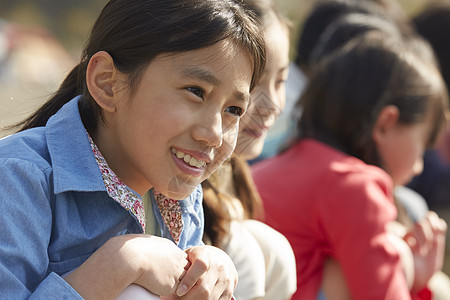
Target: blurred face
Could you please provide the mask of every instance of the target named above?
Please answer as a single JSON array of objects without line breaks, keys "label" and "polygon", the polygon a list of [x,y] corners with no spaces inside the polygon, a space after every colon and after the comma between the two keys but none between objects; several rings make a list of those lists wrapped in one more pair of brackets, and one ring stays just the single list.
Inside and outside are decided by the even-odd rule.
[{"label": "blurred face", "polygon": [[250,99],[249,91],[252,73],[251,61],[247,54],[230,42],[226,40],[209,47],[184,53],[164,54],[156,57],[145,70],[138,88],[131,96],[124,79],[122,91],[120,86],[114,89],[119,99],[115,113],[107,114],[106,126],[101,128],[99,140],[103,141],[100,149],[111,167],[128,186],[141,194],[153,187],[160,192],[174,199],[184,199],[231,154],[235,146],[240,117],[246,110]]},{"label": "blurred face", "polygon": [[397,124],[386,133],[386,140],[382,143],[378,144],[378,150],[383,162],[383,167],[392,177],[394,185],[402,185],[407,183],[411,180],[413,176],[419,175],[423,169],[423,157],[429,137],[431,128],[431,120],[427,120],[416,124]]},{"label": "blurred face", "polygon": [[265,30],[265,35],[267,55],[266,68],[264,73],[258,84],[252,92],[251,97],[251,103],[247,112],[240,121],[239,136],[235,152],[247,160],[255,158],[261,154],[268,129],[273,125],[275,120],[284,108],[286,99],[285,90],[285,83],[288,73],[289,55],[289,39],[287,29],[276,20]]}]

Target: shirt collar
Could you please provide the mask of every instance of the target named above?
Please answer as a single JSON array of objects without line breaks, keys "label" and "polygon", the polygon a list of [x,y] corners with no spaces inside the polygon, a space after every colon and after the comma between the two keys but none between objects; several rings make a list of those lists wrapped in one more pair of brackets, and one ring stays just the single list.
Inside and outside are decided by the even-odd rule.
[{"label": "shirt collar", "polygon": [[105,191],[105,187],[101,174],[90,146],[87,134],[80,117],[78,106],[81,96],[77,96],[66,104],[54,115],[48,121],[46,127],[47,128],[46,135],[49,150],[52,162],[54,179],[54,192],[56,194],[68,191]]},{"label": "shirt collar", "polygon": [[87,134],[92,151],[103,178],[104,185],[109,196],[137,218],[143,229],[145,232],[145,212],[141,196],[133,191],[119,178],[109,166],[97,146],[89,135]]}]

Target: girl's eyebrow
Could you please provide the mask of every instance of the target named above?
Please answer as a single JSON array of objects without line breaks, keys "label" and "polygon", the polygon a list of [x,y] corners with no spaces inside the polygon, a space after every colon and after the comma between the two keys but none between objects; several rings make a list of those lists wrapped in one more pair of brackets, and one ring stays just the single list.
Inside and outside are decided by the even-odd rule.
[{"label": "girl's eyebrow", "polygon": [[287,65],[281,68],[280,69],[280,70],[278,71],[283,72],[289,69],[289,65]]},{"label": "girl's eyebrow", "polygon": [[[197,67],[191,67],[187,68],[185,68],[182,72],[184,76],[186,76],[190,78],[198,79],[206,82],[215,86],[219,85],[221,82],[218,78],[214,76],[211,72],[201,68]],[[236,91],[234,94],[235,99],[236,99],[243,102],[248,103],[250,102],[250,94],[239,91]]]},{"label": "girl's eyebrow", "polygon": [[[289,70],[289,65],[286,65],[281,67],[276,71],[279,73],[286,71],[288,68]],[[265,74],[269,73],[270,71],[270,69],[269,68],[265,68],[263,72]]]},{"label": "girl's eyebrow", "polygon": [[222,82],[210,72],[201,68],[197,67],[191,67],[183,70],[183,75],[192,78],[201,80],[213,85],[217,86]]},{"label": "girl's eyebrow", "polygon": [[250,103],[250,94],[248,93],[244,93],[240,91],[236,91],[234,94],[235,99],[239,100],[240,101],[245,102],[245,105],[249,105],[247,104]]}]

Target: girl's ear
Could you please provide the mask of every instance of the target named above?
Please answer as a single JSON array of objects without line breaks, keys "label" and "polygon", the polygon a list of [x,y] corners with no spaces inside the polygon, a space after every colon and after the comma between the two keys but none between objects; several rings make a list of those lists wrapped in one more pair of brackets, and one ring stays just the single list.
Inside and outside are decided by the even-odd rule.
[{"label": "girl's ear", "polygon": [[116,97],[114,97],[114,92],[113,87],[117,79],[117,71],[114,65],[114,62],[111,56],[106,51],[99,51],[92,56],[87,66],[86,79],[87,86],[90,93],[93,98],[102,109],[109,112],[116,112]]},{"label": "girl's ear", "polygon": [[374,141],[378,145],[384,141],[392,129],[397,125],[399,117],[399,110],[396,106],[392,105],[386,105],[381,111],[378,116],[375,124],[372,130],[372,136]]}]

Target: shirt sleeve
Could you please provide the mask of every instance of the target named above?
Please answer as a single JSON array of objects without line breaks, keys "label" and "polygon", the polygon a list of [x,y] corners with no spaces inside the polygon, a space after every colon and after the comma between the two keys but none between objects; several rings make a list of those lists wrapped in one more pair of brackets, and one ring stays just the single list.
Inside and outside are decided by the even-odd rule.
[{"label": "shirt sleeve", "polygon": [[63,279],[55,273],[52,272],[40,283],[38,287],[29,298],[30,300],[59,299],[74,299],[82,300],[83,298]]},{"label": "shirt sleeve", "polygon": [[0,293],[4,299],[25,299],[29,298],[36,299],[80,299],[79,295],[60,277],[54,273],[47,274],[49,262],[48,249],[52,229],[51,184],[49,177],[50,169],[44,170],[29,162],[16,159],[1,159],[0,166],[2,177],[0,184],[0,209],[2,213],[0,219]]},{"label": "shirt sleeve", "polygon": [[321,210],[323,214],[322,220],[325,233],[333,248],[333,254],[341,266],[353,299],[384,299],[388,300],[403,299],[410,299],[410,295],[400,262],[399,253],[389,241],[386,223],[394,220],[396,215],[396,209],[389,195],[389,185],[386,178],[372,174],[356,173],[347,176],[337,185],[331,186],[328,195],[332,195],[333,201],[324,201],[324,206]]}]

